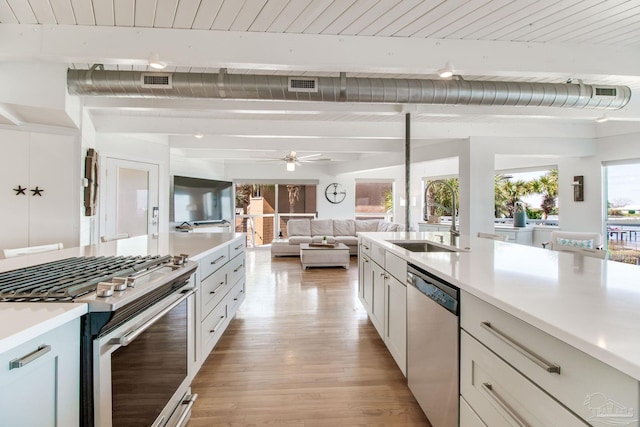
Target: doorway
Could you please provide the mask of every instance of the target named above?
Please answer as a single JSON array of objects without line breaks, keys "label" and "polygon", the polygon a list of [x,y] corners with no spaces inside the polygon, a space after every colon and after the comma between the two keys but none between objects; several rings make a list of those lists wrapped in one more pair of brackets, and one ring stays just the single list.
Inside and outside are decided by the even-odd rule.
[{"label": "doorway", "polygon": [[103,230],[102,235],[113,235],[126,233],[131,237],[158,233],[159,179],[159,165],[113,158],[106,158],[106,187],[105,208],[100,210],[103,214],[101,230]]}]

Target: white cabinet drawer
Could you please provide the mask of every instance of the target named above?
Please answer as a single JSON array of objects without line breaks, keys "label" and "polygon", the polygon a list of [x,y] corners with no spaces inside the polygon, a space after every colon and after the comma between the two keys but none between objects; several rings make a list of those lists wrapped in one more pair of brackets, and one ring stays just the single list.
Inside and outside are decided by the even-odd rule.
[{"label": "white cabinet drawer", "polygon": [[375,244],[371,244],[371,256],[372,260],[376,262],[379,265],[384,267],[385,263],[385,257],[386,249]]},{"label": "white cabinet drawer", "polygon": [[488,427],[484,423],[473,410],[462,396],[460,398],[460,410],[459,423],[460,427]]},{"label": "white cabinet drawer", "polygon": [[230,286],[233,286],[239,279],[245,275],[245,257],[241,256],[243,257],[238,257],[233,259],[228,263],[226,267],[227,275],[227,279]]},{"label": "white cabinet drawer", "polygon": [[221,336],[225,329],[227,321],[227,305],[224,303],[220,303],[215,308],[205,319],[202,323],[201,334],[202,349],[203,353],[201,359],[205,360]]},{"label": "white cabinet drawer", "polygon": [[245,280],[243,279],[238,281],[229,293],[227,302],[228,312],[228,316],[230,320],[235,314],[237,310],[244,300],[245,298]]},{"label": "white cabinet drawer", "polygon": [[[586,402],[589,396],[599,394],[622,407],[637,410],[640,398],[638,381],[507,313],[465,292],[461,292],[461,327],[481,342],[531,380],[585,420],[593,416],[593,407]],[[559,367],[559,373],[548,372],[543,366],[554,367]]]},{"label": "white cabinet drawer", "polygon": [[231,259],[232,259],[241,254],[245,252],[246,246],[245,242],[245,238],[244,236],[242,237],[237,239],[229,243],[229,255]]},{"label": "white cabinet drawer", "polygon": [[201,276],[203,278],[207,278],[211,274],[223,266],[229,259],[229,245],[225,245],[215,250],[211,253],[207,255],[200,260]]},{"label": "white cabinet drawer", "polygon": [[366,239],[361,239],[360,244],[360,248],[361,254],[367,255],[367,256],[371,257],[372,249],[372,245],[370,241]]},{"label": "white cabinet drawer", "polygon": [[228,279],[227,268],[216,271],[201,282],[201,294],[200,298],[202,306],[201,307],[203,317],[206,317],[213,309],[217,305],[221,302],[228,291],[231,284]]},{"label": "white cabinet drawer", "polygon": [[18,346],[0,354],[0,426],[67,426],[71,427],[79,425],[80,361],[80,318],[75,319]]},{"label": "white cabinet drawer", "polygon": [[386,251],[384,264],[385,270],[402,283],[406,285],[407,277],[407,262],[400,257],[390,252]]},{"label": "white cabinet drawer", "polygon": [[572,413],[469,335],[463,331],[461,335],[460,386],[461,394],[486,425],[493,427],[514,426],[547,427],[551,426],[574,427],[586,427],[586,423]]}]

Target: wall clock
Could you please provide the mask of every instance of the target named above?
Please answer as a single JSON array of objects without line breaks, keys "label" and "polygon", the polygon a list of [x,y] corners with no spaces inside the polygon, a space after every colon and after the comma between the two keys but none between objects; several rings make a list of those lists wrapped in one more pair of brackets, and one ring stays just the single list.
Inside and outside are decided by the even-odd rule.
[{"label": "wall clock", "polygon": [[336,204],[340,203],[344,200],[346,196],[346,192],[344,188],[341,184],[337,183],[331,183],[326,187],[325,192],[326,199],[330,202]]}]

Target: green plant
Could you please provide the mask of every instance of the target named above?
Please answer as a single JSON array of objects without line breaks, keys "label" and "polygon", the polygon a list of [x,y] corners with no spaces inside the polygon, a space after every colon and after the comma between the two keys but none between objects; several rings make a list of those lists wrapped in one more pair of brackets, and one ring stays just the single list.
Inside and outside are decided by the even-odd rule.
[{"label": "green plant", "polygon": [[385,211],[385,212],[389,213],[393,211],[393,193],[394,192],[386,190],[388,191],[384,191],[383,196],[384,200],[383,204]]},{"label": "green plant", "polygon": [[[428,215],[431,216],[437,216],[452,215],[451,207],[452,205],[452,196],[450,191],[445,185],[439,184],[434,184],[429,188],[428,197],[429,210]],[[442,179],[454,189],[456,196],[456,211],[458,208],[459,181],[458,178]],[[433,181],[429,180],[425,183],[428,185]]]}]

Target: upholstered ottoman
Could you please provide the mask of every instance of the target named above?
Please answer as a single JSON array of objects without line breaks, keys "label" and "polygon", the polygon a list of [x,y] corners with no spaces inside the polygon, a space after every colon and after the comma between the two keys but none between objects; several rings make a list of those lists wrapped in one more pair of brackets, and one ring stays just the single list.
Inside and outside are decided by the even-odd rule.
[{"label": "upholstered ottoman", "polygon": [[344,267],[345,269],[349,269],[350,256],[348,247],[341,243],[337,243],[335,245],[317,245],[305,243],[300,244],[300,256],[302,265],[304,269],[311,267]]}]

